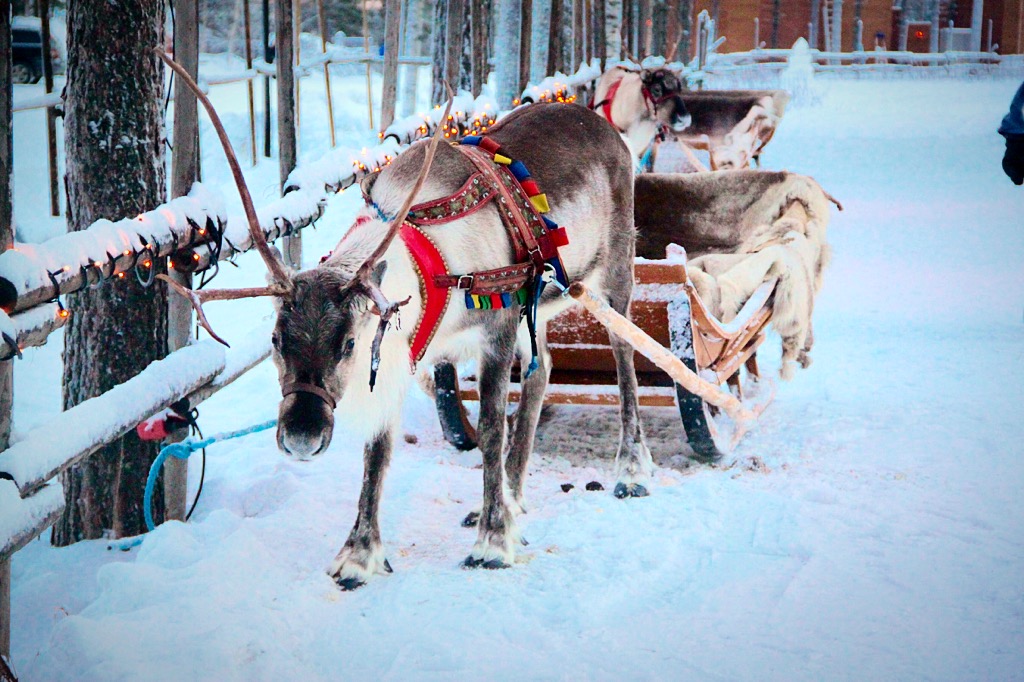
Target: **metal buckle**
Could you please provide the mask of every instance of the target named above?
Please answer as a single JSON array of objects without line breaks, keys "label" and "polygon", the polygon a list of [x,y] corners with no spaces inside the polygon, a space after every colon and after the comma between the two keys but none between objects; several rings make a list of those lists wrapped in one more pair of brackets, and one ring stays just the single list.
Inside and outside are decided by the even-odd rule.
[{"label": "metal buckle", "polygon": [[[473,288],[474,282],[474,276],[471,274],[465,274],[458,277],[457,289],[464,289],[468,290]],[[468,285],[464,286],[463,284],[463,280],[468,280]]]}]

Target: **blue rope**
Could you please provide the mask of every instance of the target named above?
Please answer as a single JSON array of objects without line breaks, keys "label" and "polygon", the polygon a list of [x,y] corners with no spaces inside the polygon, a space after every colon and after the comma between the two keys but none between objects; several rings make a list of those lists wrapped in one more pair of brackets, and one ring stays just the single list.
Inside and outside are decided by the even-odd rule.
[{"label": "blue rope", "polygon": [[[218,434],[198,441],[188,438],[183,441],[166,445],[162,448],[150,469],[147,479],[144,495],[144,518],[148,531],[154,531],[155,525],[152,515],[152,499],[157,479],[166,460],[170,457],[186,460],[195,452],[215,443],[234,439],[273,428],[278,424],[275,419],[242,429],[222,434]],[[141,544],[144,536],[138,536],[127,540],[117,546],[122,550],[126,551]]]}]

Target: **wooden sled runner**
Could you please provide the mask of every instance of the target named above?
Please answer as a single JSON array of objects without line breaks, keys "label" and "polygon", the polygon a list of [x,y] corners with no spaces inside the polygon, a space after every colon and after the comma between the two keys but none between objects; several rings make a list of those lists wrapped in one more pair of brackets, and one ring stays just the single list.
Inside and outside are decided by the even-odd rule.
[{"label": "wooden sled runner", "polygon": [[[828,215],[828,197],[812,180],[792,174],[749,170],[699,174],[638,176],[636,183],[637,262],[630,324],[584,288],[574,287],[573,294],[585,307],[574,307],[551,320],[547,330],[553,368],[545,403],[612,406],[618,403],[614,362],[608,335],[610,328],[637,348],[636,367],[642,407],[677,407],[695,459],[712,462],[731,450],[774,396],[774,381],[761,375],[756,355],[775,313],[777,294],[790,285],[788,273],[758,280],[738,312],[723,323],[711,302],[703,300],[691,275],[701,274],[693,264],[709,257],[741,258],[746,254],[764,254],[784,236],[801,230],[823,241]],[[472,376],[460,380],[452,364],[435,367],[435,396],[444,436],[459,449],[475,448],[476,436],[462,401],[478,399]],[[514,383],[509,401],[519,400]]]}]

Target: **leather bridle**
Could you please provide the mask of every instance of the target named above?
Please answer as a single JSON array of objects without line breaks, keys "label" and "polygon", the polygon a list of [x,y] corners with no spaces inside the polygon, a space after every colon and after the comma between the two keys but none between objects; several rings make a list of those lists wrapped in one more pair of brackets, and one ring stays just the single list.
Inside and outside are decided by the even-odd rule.
[{"label": "leather bridle", "polygon": [[282,386],[282,396],[285,397],[292,394],[299,393],[306,393],[311,394],[319,398],[328,405],[333,412],[336,406],[336,400],[323,388],[310,383],[298,382],[292,382]]}]

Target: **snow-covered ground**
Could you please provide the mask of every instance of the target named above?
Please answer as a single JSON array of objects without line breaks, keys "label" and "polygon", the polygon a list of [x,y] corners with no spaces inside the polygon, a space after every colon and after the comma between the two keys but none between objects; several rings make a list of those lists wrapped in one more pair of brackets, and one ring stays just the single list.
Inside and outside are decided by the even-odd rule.
[{"label": "snow-covered ground", "polygon": [[[458,523],[481,497],[476,454],[458,455],[445,444],[427,396],[412,392],[404,427],[417,443],[399,442],[382,504],[382,532],[394,574],[349,594],[338,591],[324,571],[351,527],[361,478],[361,446],[338,430],[328,453],[307,464],[287,461],[268,432],[210,447],[204,493],[192,523],[163,525],[132,552],[110,551],[102,540],[54,550],[43,538],[16,555],[13,564],[13,659],[24,680],[455,679],[485,676],[498,679],[1024,680],[1024,422],[1021,405],[1024,394],[1024,194],[1000,173],[1002,141],[994,132],[1017,84],[1013,81],[851,82],[826,80],[816,106],[792,106],[764,157],[765,166],[811,174],[847,208],[833,216],[830,235],[836,254],[816,309],[814,365],[786,385],[732,460],[719,467],[660,468],[650,498],[624,501],[582,487],[594,479],[609,488],[617,428],[615,409],[552,407],[540,432],[521,528],[531,543],[514,569],[496,572],[459,570],[476,536]],[[206,433],[232,430],[275,417],[280,388],[266,363],[200,407]],[[59,338],[16,364],[16,431],[20,434],[59,408]],[[361,203],[356,191],[335,196],[317,228],[303,236],[307,263],[331,248]],[[270,312],[266,300],[210,306],[222,335],[238,338]],[[667,409],[646,411],[647,430],[686,453],[679,420]],[[224,284],[262,281],[260,262],[249,255],[220,276]],[[277,167],[265,162],[251,174],[258,197],[272,197]],[[350,133],[363,128],[356,86],[337,96],[351,108]],[[204,136],[204,170],[225,179],[212,138]],[[310,122],[308,155],[326,147],[322,123]],[[245,144],[244,116],[233,120],[238,145]],[[18,166],[18,189],[36,177]],[[242,101],[221,96],[224,107],[244,111]]]}]

